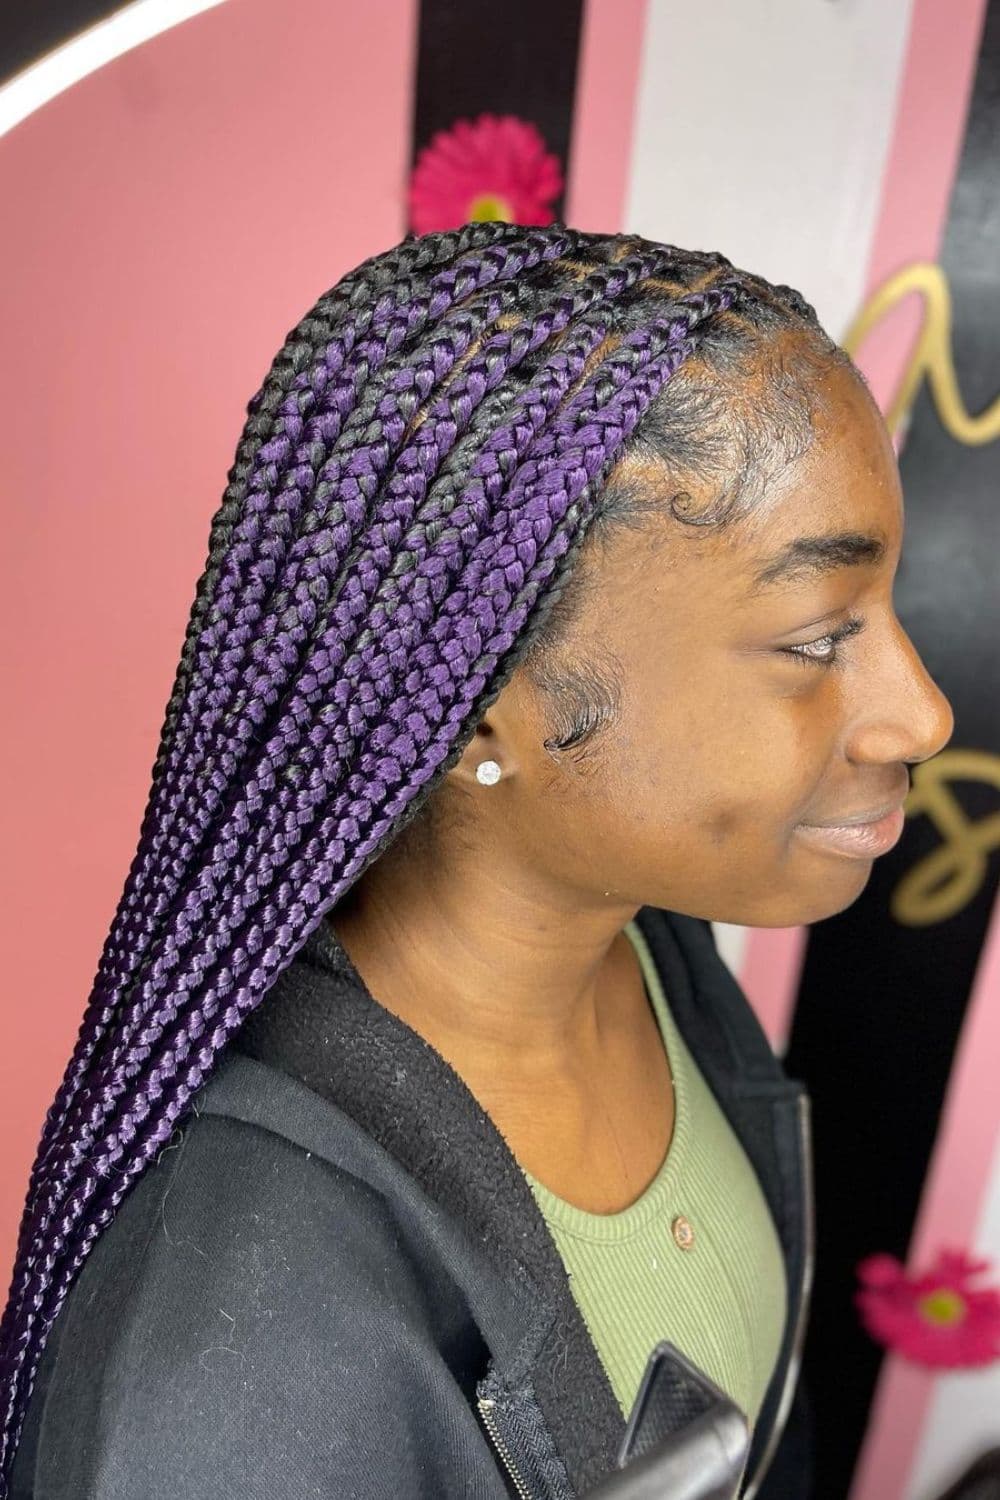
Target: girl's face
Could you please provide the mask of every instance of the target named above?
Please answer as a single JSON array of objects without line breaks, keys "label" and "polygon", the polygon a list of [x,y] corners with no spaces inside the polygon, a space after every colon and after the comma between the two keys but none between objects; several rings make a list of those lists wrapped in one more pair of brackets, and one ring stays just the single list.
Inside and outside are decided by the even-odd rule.
[{"label": "girl's face", "polygon": [[[504,767],[506,788],[480,789],[476,805],[501,861],[577,905],[648,904],[723,922],[775,927],[811,922],[841,911],[860,896],[876,857],[898,838],[900,817],[873,830],[823,831],[900,807],[910,784],[906,765],[937,754],[952,736],[953,714],[893,612],[892,585],[902,546],[903,510],[897,461],[881,415],[856,375],[835,365],[824,387],[828,400],[815,419],[815,440],[805,458],[787,467],[753,514],[719,533],[656,516],[646,533],[618,532],[581,564],[599,569],[589,603],[573,635],[573,649],[596,665],[615,657],[623,683],[620,717],[586,753],[551,756],[540,746],[548,727],[539,691],[515,672],[462,757],[467,769],[491,755]],[[696,510],[713,496],[693,491]],[[668,483],[651,470],[649,484]]]}]

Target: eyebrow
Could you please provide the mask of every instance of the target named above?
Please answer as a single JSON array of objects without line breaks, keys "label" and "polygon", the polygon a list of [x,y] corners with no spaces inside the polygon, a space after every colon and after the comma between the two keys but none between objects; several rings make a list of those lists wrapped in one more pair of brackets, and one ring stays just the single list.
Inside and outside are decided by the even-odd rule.
[{"label": "eyebrow", "polygon": [[848,533],[798,537],[776,554],[764,562],[752,579],[751,593],[755,594],[772,587],[784,585],[846,567],[877,564],[886,556],[886,539],[879,534]]}]

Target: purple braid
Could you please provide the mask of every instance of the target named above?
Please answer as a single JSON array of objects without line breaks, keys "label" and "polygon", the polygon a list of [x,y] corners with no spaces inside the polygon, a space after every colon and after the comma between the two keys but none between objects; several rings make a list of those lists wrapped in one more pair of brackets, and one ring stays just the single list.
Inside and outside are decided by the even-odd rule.
[{"label": "purple braid", "polygon": [[[514,244],[512,256],[505,257],[502,246],[487,242],[481,259],[467,255],[434,277],[426,290],[405,277],[405,260],[427,263],[429,249],[441,258],[455,250],[454,236],[438,236],[439,245],[423,246],[423,255],[403,257],[411,240],[389,253],[402,262],[400,279],[374,309],[362,305],[360,316],[322,349],[322,359],[294,377],[291,395],[283,399],[276,434],[258,447],[251,461],[244,510],[222,555],[222,570],[215,586],[210,626],[188,636],[187,672],[196,682],[185,700],[175,691],[168,713],[152,793],[140,845],[100,965],[95,992],[103,1003],[97,1016],[88,1018],[86,1042],[49,1114],[53,1123],[63,1114],[116,1007],[120,995],[143,957],[158,914],[149,915],[141,895],[147,870],[160,869],[158,900],[171,900],[184,871],[172,876],[178,850],[198,848],[177,804],[200,761],[203,747],[197,737],[187,776],[176,785],[172,772],[188,746],[183,729],[193,722],[196,737],[207,736],[219,716],[214,704],[202,715],[202,701],[219,677],[226,683],[229,660],[217,661],[217,648],[235,604],[242,609],[235,635],[239,645],[252,638],[260,597],[265,596],[272,554],[280,559],[283,541],[294,534],[301,505],[315,484],[312,457],[339,433],[341,415],[350,412],[361,375],[330,388],[365,326],[382,327],[382,353],[371,339],[353,361],[365,374],[383,361],[389,343],[413,332],[447,307],[449,299],[502,276],[514,276],[542,253],[558,254],[560,241]],[[319,305],[351,305],[350,291],[371,261],[340,283]],[[300,489],[291,484],[274,494],[293,443]],[[483,226],[468,226],[463,238],[483,241]],[[162,802],[169,792],[172,803],[168,817],[162,814]],[[253,583],[246,587],[247,564],[253,564]],[[317,321],[316,310],[299,327],[310,327]],[[313,414],[313,403],[325,397],[325,403]],[[250,407],[261,405],[260,392]]]},{"label": "purple braid", "polygon": [[[443,412],[449,417],[449,403],[456,403],[459,395],[466,396],[465,385],[477,379],[481,367],[487,385],[499,383],[506,366],[494,357],[502,349],[513,346],[518,337],[527,337],[526,349],[543,342],[553,327],[562,327],[574,313],[594,299],[598,290],[596,283],[610,281],[607,272],[595,278],[575,298],[563,298],[551,316],[543,315],[533,324],[523,323],[509,333],[502,333],[491,338],[480,355],[468,366],[462,379],[439,407],[432,407],[428,419],[419,430],[420,454],[415,476],[417,485],[426,488],[428,465],[426,455],[432,432],[431,418]],[[408,471],[415,468],[405,460],[419,450],[412,446],[402,453],[396,472],[390,478],[386,493],[392,498],[397,491],[403,497],[408,489],[413,493],[414,479]],[[269,664],[265,661],[263,665],[254,669],[242,694],[252,699],[268,697]],[[133,1014],[133,1027],[122,1028],[116,1044],[116,1057],[131,1040],[132,1031],[142,1015],[142,1006],[137,1006]],[[338,622],[331,634],[331,648],[342,653],[347,638]],[[611,277],[625,284],[635,276],[632,267],[610,273]],[[285,638],[278,642],[278,655],[284,662],[288,678],[288,644]],[[291,554],[293,562],[297,550],[304,552],[308,563],[308,537],[296,543]],[[288,593],[281,593],[281,607],[272,609],[271,618],[284,611]],[[312,568],[309,587],[314,590],[319,568]],[[300,604],[308,613],[310,600],[300,595]],[[82,1150],[89,1144],[89,1134],[78,1142]],[[394,516],[401,514],[397,504],[393,509]],[[446,452],[448,445],[441,444],[439,451]],[[228,768],[230,783],[234,766]]]},{"label": "purple braid", "polygon": [[[143,854],[159,857],[163,832],[175,838],[173,823],[160,815],[163,792],[173,790],[170,772],[186,744],[177,721],[179,709],[196,722],[205,684],[214,681],[215,662],[202,648],[213,644],[213,632],[202,626],[210,597],[213,623],[224,623],[233,599],[245,601],[254,597],[239,572],[247,562],[266,574],[271,543],[262,533],[262,527],[287,536],[298,519],[292,505],[299,493],[273,493],[288,464],[278,462],[277,454],[290,450],[290,438],[299,446],[305,420],[359,337],[375,321],[382,325],[400,303],[416,328],[430,314],[429,297],[437,299],[446,286],[454,286],[459,264],[447,269],[444,282],[432,281],[429,295],[416,274],[427,266],[439,264],[470,246],[484,248],[491,256],[482,268],[484,282],[495,275],[497,244],[522,232],[508,225],[500,237],[489,235],[488,226],[470,224],[457,235],[436,236],[433,243],[409,239],[384,256],[371,258],[331,289],[289,335],[270,372],[269,381],[248,404],[252,419],[247,424],[223,503],[212,524],[209,566],[201,579],[175,687],[167,712],[146,820],[153,836],[143,838],[102,956],[97,982],[102,992],[112,990],[108,977],[117,941],[120,972],[126,976],[138,965],[145,947],[119,920],[130,907],[141,882]],[[305,446],[296,447],[298,462],[307,464],[315,442],[323,436],[322,416],[338,409],[328,401],[307,429]],[[273,433],[262,429],[255,415],[275,405],[269,386],[278,380],[282,397]],[[78,1068],[72,1069],[50,1112],[56,1113],[89,1061],[89,1052],[81,1049]],[[113,1000],[97,1025],[88,1026],[87,1042],[96,1042],[114,1007]],[[368,274],[374,267],[387,290],[373,303]],[[200,678],[189,695],[182,688],[195,671],[191,660],[197,651]],[[348,311],[355,315],[333,339],[330,329]],[[216,577],[220,563],[237,576],[235,582]],[[236,505],[243,513],[232,531],[233,513]],[[315,362],[315,349],[322,350],[322,360]]]},{"label": "purple braid", "polygon": [[8,1496],[9,1472],[49,1331],[88,1254],[129,1190],[167,1143],[238,1029],[325,914],[426,803],[531,645],[569,578],[609,476],[676,371],[715,341],[794,323],[815,330],[815,315],[797,294],[735,270],[728,260],[635,238],[478,223],[452,233],[411,237],[342,278],[291,332],[255,397],[216,516],[164,724],[139,840],[64,1079],[46,1115],[21,1222],[12,1282],[0,1330],[0,1500]]}]

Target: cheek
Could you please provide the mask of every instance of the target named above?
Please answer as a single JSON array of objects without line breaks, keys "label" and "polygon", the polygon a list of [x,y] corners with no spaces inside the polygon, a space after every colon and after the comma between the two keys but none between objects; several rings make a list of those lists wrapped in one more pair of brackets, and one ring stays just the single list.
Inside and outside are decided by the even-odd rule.
[{"label": "cheek", "polygon": [[703,696],[695,701],[675,701],[671,710],[648,718],[643,730],[632,724],[624,726],[619,765],[612,768],[616,800],[650,817],[659,826],[677,833],[681,828],[716,848],[784,839],[811,801],[831,762],[832,742],[822,714],[800,697],[768,696],[758,681],[757,692],[741,700],[733,691],[721,700]]}]

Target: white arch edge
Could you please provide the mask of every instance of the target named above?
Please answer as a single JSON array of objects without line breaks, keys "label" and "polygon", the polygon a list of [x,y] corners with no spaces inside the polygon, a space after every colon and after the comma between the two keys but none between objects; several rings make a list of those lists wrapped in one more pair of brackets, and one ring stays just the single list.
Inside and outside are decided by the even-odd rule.
[{"label": "white arch edge", "polygon": [[117,57],[157,35],[204,11],[225,2],[221,0],[134,0],[129,4],[68,40],[15,75],[0,88],[0,137],[5,134],[59,94]]}]

